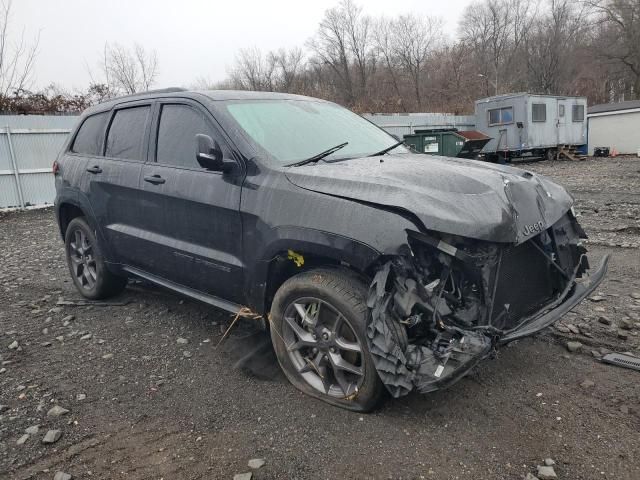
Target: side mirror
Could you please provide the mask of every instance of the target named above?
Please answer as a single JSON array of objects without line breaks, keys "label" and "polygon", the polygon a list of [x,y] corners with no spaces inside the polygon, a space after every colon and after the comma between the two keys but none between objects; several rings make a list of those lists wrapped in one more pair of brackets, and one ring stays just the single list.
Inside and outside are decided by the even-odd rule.
[{"label": "side mirror", "polygon": [[202,134],[196,134],[196,160],[198,161],[199,165],[208,170],[219,171],[226,173],[232,170],[235,164],[234,160],[225,160],[223,157],[223,153],[218,143],[213,140],[210,136]]}]

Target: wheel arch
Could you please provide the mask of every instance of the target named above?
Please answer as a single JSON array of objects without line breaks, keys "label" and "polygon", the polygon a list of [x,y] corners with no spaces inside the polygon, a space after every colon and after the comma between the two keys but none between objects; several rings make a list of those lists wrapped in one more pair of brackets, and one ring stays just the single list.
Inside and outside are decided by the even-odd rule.
[{"label": "wheel arch", "polygon": [[59,205],[57,209],[57,213],[58,223],[61,235],[63,240],[64,240],[67,228],[70,223],[74,218],[81,217],[87,217],[86,213],[81,207],[74,203],[68,202],[64,202]]},{"label": "wheel arch", "polygon": [[[271,244],[262,257],[264,260],[255,262],[246,280],[249,304],[261,314],[269,312],[273,297],[280,286],[288,279],[300,273],[319,268],[329,268],[344,271],[366,282],[370,281],[374,270],[374,266],[378,264],[382,254],[371,247],[361,242],[334,234],[323,232],[298,232],[297,238],[282,238]],[[301,238],[301,235],[309,235],[313,238]]]}]

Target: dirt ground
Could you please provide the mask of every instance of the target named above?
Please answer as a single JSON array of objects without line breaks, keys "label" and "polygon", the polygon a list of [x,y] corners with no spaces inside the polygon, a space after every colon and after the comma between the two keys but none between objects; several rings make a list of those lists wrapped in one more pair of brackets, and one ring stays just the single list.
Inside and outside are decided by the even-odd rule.
[{"label": "dirt ground", "polygon": [[[231,479],[234,474],[252,471],[246,464],[251,458],[265,459],[265,466],[253,471],[253,479],[297,478],[522,479],[546,458],[553,458],[559,479],[640,479],[640,372],[603,364],[598,357],[607,350],[640,354],[640,158],[620,158],[583,161],[527,164],[525,168],[548,175],[568,187],[577,199],[576,209],[588,234],[592,265],[608,252],[612,257],[609,274],[594,299],[585,301],[553,328],[505,348],[449,390],[390,401],[368,416],[340,410],[299,394],[279,372],[265,338],[250,321],[242,322],[221,347],[215,347],[231,318],[228,314],[149,286],[133,284],[109,306],[82,306],[63,304],[80,299],[68,277],[62,247],[51,209],[0,214],[0,461],[0,478],[52,478],[59,470],[78,478],[113,479]],[[63,436],[54,444],[42,444],[45,432],[57,428]],[[579,353],[568,353],[566,341],[575,339],[585,345]],[[70,411],[55,418],[46,414],[54,404]],[[28,427],[40,426],[38,432],[16,444]]]}]

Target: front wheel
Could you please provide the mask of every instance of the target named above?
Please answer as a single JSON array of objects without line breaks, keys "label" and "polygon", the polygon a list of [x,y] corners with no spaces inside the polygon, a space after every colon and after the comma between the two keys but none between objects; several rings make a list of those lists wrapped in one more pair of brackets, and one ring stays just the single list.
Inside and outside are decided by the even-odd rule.
[{"label": "front wheel", "polygon": [[382,396],[384,388],[379,378],[368,349],[365,330],[368,314],[366,303],[366,286],[351,273],[321,269],[298,274],[286,281],[276,293],[271,310],[271,337],[278,360],[289,381],[302,392],[331,404],[355,411],[368,411],[374,408]]},{"label": "front wheel", "polygon": [[95,300],[109,297],[121,292],[125,287],[128,280],[124,277],[117,276],[108,270],[105,264],[103,256],[94,233],[83,217],[77,217],[70,222],[65,233],[65,250],[70,273],[75,286],[84,297]]}]

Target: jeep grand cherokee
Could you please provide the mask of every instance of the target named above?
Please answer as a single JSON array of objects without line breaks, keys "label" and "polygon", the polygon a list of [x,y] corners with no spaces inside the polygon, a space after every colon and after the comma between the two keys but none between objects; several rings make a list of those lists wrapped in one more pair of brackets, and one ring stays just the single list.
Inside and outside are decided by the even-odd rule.
[{"label": "jeep grand cherokee", "polygon": [[564,189],[544,177],[514,168],[414,153],[381,129],[348,110],[329,102],[295,95],[225,91],[190,92],[172,89],[116,99],[87,109],[54,165],[57,192],[56,211],[72,278],[80,293],[90,299],[101,299],[121,292],[129,277],[138,277],[233,313],[249,311],[265,320],[281,367],[293,385],[308,394],[344,408],[363,411],[372,409],[386,389],[396,398],[411,391],[428,392],[451,385],[500,345],[533,333],[551,324],[593,291],[605,276],[607,257],[591,276],[582,239],[586,237],[573,212],[572,199]]}]

